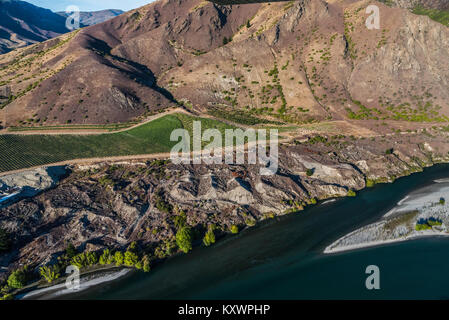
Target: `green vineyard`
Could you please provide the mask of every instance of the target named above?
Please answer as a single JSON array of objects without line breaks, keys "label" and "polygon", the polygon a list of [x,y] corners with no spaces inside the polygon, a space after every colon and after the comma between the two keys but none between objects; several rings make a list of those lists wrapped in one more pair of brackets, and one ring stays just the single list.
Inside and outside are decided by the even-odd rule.
[{"label": "green vineyard", "polygon": [[[179,128],[189,127],[194,118],[186,115],[168,115],[133,129],[118,133],[91,135],[16,135],[9,134],[0,135],[0,172],[16,170],[76,159],[81,159],[161,153],[168,153],[177,142],[170,142],[170,136],[172,131]],[[218,121],[201,119],[206,121],[203,130],[209,127],[223,127],[227,126]]]}]

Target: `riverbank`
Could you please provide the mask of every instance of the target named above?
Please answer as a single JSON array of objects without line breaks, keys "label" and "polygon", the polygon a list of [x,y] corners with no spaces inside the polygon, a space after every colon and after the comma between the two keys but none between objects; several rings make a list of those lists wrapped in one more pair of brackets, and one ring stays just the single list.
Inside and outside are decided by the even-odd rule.
[{"label": "riverbank", "polygon": [[[210,248],[198,247],[187,255],[177,255],[147,274],[137,272],[125,279],[114,281],[103,287],[92,287],[80,294],[66,296],[67,299],[154,299],[158,300],[175,299],[356,299],[440,298],[449,296],[447,272],[449,260],[445,259],[449,246],[448,238],[434,237],[330,255],[323,254],[323,250],[331,243],[356,229],[379,220],[411,192],[432,184],[434,180],[449,177],[449,165],[438,165],[426,169],[422,172],[396,180],[394,184],[382,184],[359,192],[357,197],[340,198],[333,201],[310,207],[298,214],[291,214],[269,220],[224,241],[220,241]],[[381,267],[381,291],[367,291],[365,285],[366,278],[365,269],[370,263]]]},{"label": "riverbank", "polygon": [[433,184],[412,192],[398,202],[397,205],[384,215],[380,221],[363,227],[344,236],[333,243],[324,250],[326,254],[346,251],[375,246],[383,245],[426,237],[444,236],[445,237],[449,236],[449,206],[444,199],[449,199],[449,181],[444,179],[433,181]]},{"label": "riverbank", "polygon": [[98,286],[109,282],[117,280],[122,278],[129,274],[133,270],[129,269],[125,269],[115,270],[118,269],[113,267],[111,268],[97,271],[85,274],[80,276],[80,282],[79,288],[71,289],[67,287],[65,282],[56,285],[30,291],[26,293],[16,295],[16,299],[22,300],[26,300],[30,299],[34,300],[39,299],[55,299],[62,296],[75,293],[79,293],[90,288],[94,286]]}]

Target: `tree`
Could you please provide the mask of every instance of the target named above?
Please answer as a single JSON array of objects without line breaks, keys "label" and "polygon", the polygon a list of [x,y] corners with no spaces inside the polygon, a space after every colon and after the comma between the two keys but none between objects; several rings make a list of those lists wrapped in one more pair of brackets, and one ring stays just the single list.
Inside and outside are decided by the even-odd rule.
[{"label": "tree", "polygon": [[14,271],[9,277],[8,276],[7,283],[10,288],[18,289],[23,288],[26,284],[26,269],[21,269],[23,270],[18,270]]},{"label": "tree", "polygon": [[51,283],[56,280],[60,277],[60,272],[58,266],[45,266],[40,268],[40,275],[49,283]]},{"label": "tree", "polygon": [[307,169],[306,172],[307,176],[311,177],[311,175],[312,177],[314,173],[314,169]]},{"label": "tree", "polygon": [[98,258],[95,252],[86,252],[78,254],[72,258],[71,263],[81,269],[82,268],[92,266],[98,263]]},{"label": "tree", "polygon": [[11,242],[9,234],[4,230],[5,229],[0,228],[0,253],[8,251],[10,248]]},{"label": "tree", "polygon": [[445,198],[441,197],[439,201],[440,204],[443,205],[445,204]]},{"label": "tree", "polygon": [[231,233],[236,234],[240,233],[239,232],[239,230],[238,226],[234,225],[232,225],[230,229]]},{"label": "tree", "polygon": [[252,27],[251,26],[250,20],[247,20],[247,22],[246,27],[248,28]]},{"label": "tree", "polygon": [[139,260],[138,256],[135,252],[128,250],[127,250],[124,255],[124,265],[130,267],[134,266],[137,264]]},{"label": "tree", "polygon": [[183,227],[177,232],[176,237],[176,242],[178,246],[184,253],[188,253],[192,249],[193,233],[190,227]]},{"label": "tree", "polygon": [[115,262],[114,256],[111,253],[109,249],[104,249],[102,255],[101,255],[99,260],[99,264],[103,265],[107,265],[112,264]]},{"label": "tree", "polygon": [[216,240],[215,237],[214,231],[211,229],[209,229],[205,235],[203,239],[203,242],[205,246],[209,246],[215,243]]},{"label": "tree", "polygon": [[71,259],[75,256],[76,256],[78,252],[77,251],[73,244],[71,243],[70,242],[67,246],[66,250],[65,251],[68,258]]},{"label": "tree", "polygon": [[120,251],[116,251],[114,255],[115,260],[116,264],[116,266],[121,266],[123,264],[124,260],[124,256],[122,252]]},{"label": "tree", "polygon": [[229,43],[229,41],[227,37],[224,37],[223,40],[223,45],[225,45]]},{"label": "tree", "polygon": [[355,197],[356,196],[356,192],[351,189],[349,190],[348,191],[347,196],[350,197]]},{"label": "tree", "polygon": [[143,271],[147,273],[148,272],[150,272],[150,257],[147,255],[145,255],[142,259],[143,267]]}]

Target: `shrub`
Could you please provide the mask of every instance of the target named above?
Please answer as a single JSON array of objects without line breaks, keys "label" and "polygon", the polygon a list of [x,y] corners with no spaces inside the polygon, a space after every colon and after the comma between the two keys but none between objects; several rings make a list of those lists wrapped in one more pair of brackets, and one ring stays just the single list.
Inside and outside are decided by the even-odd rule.
[{"label": "shrub", "polygon": [[151,268],[150,267],[150,257],[147,255],[145,255],[142,259],[142,264],[144,273],[145,272],[150,272]]},{"label": "shrub", "polygon": [[12,273],[8,278],[7,281],[7,283],[10,288],[18,289],[23,288],[26,284],[26,270],[24,269],[20,270],[17,270],[13,272]]},{"label": "shrub", "polygon": [[75,256],[76,256],[78,252],[77,251],[73,244],[71,243],[69,243],[66,248],[65,252],[68,258],[71,259]]},{"label": "shrub", "polygon": [[56,280],[60,277],[60,272],[58,266],[45,266],[40,268],[40,274],[44,280],[45,279],[48,283],[51,283]]},{"label": "shrub", "polygon": [[188,253],[192,249],[193,233],[190,227],[183,227],[177,232],[176,237],[176,242],[178,246],[184,253]]},{"label": "shrub", "polygon": [[134,266],[139,262],[139,258],[137,253],[136,252],[137,245],[136,242],[132,242],[134,243],[131,243],[124,255],[124,265],[130,267]]},{"label": "shrub", "polygon": [[113,264],[115,261],[114,257],[111,253],[109,249],[104,249],[102,255],[100,256],[99,263],[100,265],[104,265]]},{"label": "shrub", "polygon": [[314,172],[314,170],[312,169],[307,169],[306,171],[306,175],[310,177],[313,176]]},{"label": "shrub", "polygon": [[81,269],[87,267],[92,266],[98,263],[98,258],[95,252],[86,252],[78,254],[72,258],[71,263],[71,264],[76,266]]},{"label": "shrub", "polygon": [[205,235],[203,239],[203,242],[205,246],[209,246],[215,243],[216,242],[215,235],[213,230],[209,229]]},{"label": "shrub", "polygon": [[121,251],[117,251],[116,253],[115,251],[114,257],[116,264],[116,266],[121,266],[124,262],[124,256],[122,252]]},{"label": "shrub", "polygon": [[233,234],[237,234],[239,233],[239,229],[237,225],[232,225],[230,229],[231,233]]},{"label": "shrub", "polygon": [[370,179],[367,179],[366,182],[366,187],[370,188],[373,187],[374,187],[375,183],[375,181]]}]

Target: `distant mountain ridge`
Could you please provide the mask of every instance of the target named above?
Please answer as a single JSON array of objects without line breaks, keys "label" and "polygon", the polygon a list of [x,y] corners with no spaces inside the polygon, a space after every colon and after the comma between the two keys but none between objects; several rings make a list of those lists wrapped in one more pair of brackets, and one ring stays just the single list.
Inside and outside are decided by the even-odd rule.
[{"label": "distant mountain ridge", "polygon": [[[80,12],[80,22],[82,25],[89,26],[104,22],[115,17],[124,13],[126,11],[124,11],[117,9],[109,9],[107,10],[96,11],[88,12]],[[57,12],[57,14],[62,15],[60,16],[66,17],[70,15],[65,12]]]},{"label": "distant mountain ridge", "polygon": [[0,0],[0,54],[8,52],[16,48],[21,47],[35,43],[44,41],[70,31],[66,28],[65,24],[66,18],[54,13],[50,10],[38,7],[24,1],[12,0]]},{"label": "distant mountain ridge", "polygon": [[[71,31],[66,26],[66,19],[68,15],[64,12],[55,13],[50,10],[39,7],[24,1],[16,0],[0,0],[0,54],[4,54],[14,49],[45,41]],[[80,26],[83,27],[101,23],[124,13],[124,11],[116,9],[105,10],[92,12],[80,12]]]}]

